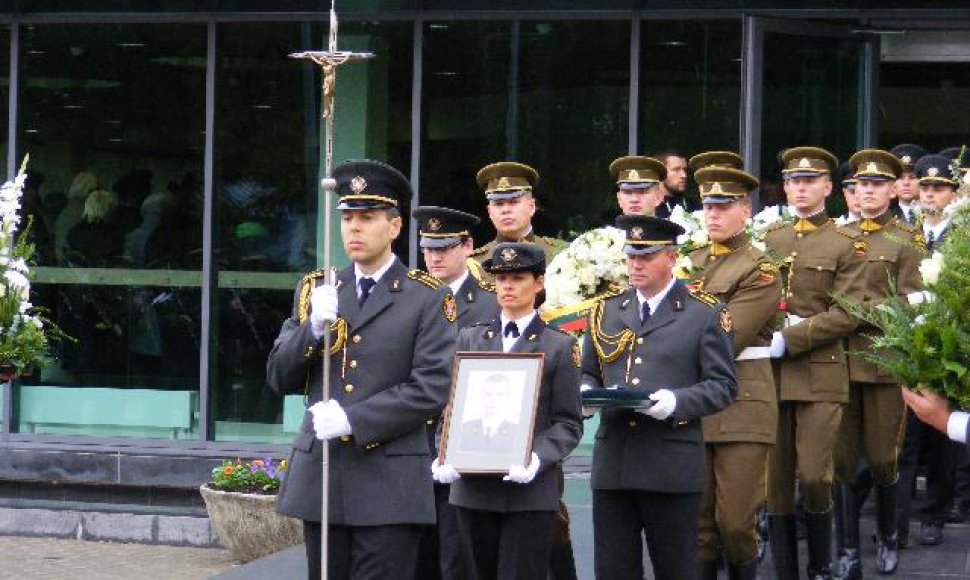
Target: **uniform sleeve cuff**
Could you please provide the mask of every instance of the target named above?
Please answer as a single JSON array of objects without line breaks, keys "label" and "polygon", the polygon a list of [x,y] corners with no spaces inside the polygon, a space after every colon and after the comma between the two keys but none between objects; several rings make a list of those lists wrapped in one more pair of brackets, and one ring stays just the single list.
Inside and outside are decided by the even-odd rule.
[{"label": "uniform sleeve cuff", "polygon": [[959,411],[954,411],[949,416],[947,423],[947,433],[950,439],[962,443],[966,443],[968,419],[970,421],[970,413]]}]

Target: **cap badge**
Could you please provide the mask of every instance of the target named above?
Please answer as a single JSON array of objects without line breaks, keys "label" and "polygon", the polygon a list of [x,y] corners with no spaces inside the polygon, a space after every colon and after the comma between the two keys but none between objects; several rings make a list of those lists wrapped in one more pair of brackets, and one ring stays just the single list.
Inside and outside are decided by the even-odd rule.
[{"label": "cap badge", "polygon": [[636,226],[630,229],[630,236],[632,239],[639,240],[643,238],[644,232],[643,228],[639,226]]},{"label": "cap badge", "polygon": [[716,181],[712,183],[709,193],[714,194],[723,194],[724,192],[720,182]]},{"label": "cap badge", "polygon": [[440,230],[441,226],[441,222],[436,218],[430,218],[427,223],[429,230],[433,232]]},{"label": "cap badge", "polygon": [[350,187],[355,194],[359,194],[364,191],[367,186],[366,180],[362,177],[358,175],[351,180]]},{"label": "cap badge", "polygon": [[629,179],[633,180],[640,179],[640,175],[636,169],[633,169],[629,171],[628,178]]},{"label": "cap badge", "polygon": [[879,170],[877,164],[873,162],[868,162],[870,163],[867,163],[865,171],[869,173],[879,173]]},{"label": "cap badge", "polygon": [[506,248],[502,251],[500,256],[503,262],[510,263],[514,262],[516,260],[517,254],[515,250],[511,248]]},{"label": "cap badge", "polygon": [[912,160],[911,156],[907,155],[905,155],[901,157],[901,159],[902,163],[907,164],[911,164]]},{"label": "cap badge", "polygon": [[507,177],[501,177],[498,182],[497,187],[500,188],[508,188],[511,186]]},{"label": "cap badge", "polygon": [[798,167],[801,168],[811,168],[811,164],[808,158],[802,158],[799,162]]},{"label": "cap badge", "polygon": [[930,167],[927,171],[927,175],[930,177],[936,177],[939,173],[939,169],[936,167]]}]

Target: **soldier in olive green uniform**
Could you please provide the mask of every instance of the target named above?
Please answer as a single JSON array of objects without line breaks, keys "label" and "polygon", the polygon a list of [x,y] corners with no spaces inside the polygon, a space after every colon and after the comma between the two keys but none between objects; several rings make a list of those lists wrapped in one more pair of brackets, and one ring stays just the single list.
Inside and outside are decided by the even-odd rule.
[{"label": "soldier in olive green uniform", "polygon": [[663,163],[656,159],[642,156],[625,156],[616,159],[610,164],[609,169],[610,175],[617,181],[617,201],[622,215],[654,215],[656,208],[663,200],[663,193],[659,185],[666,177],[666,169]]},{"label": "soldier in olive green uniform", "polygon": [[474,250],[469,261],[469,267],[477,279],[493,282],[493,276],[484,271],[481,264],[490,257],[496,244],[504,242],[527,242],[543,247],[547,265],[563,246],[563,241],[536,235],[532,229],[531,220],[537,208],[533,190],[539,180],[538,172],[533,168],[523,164],[512,162],[501,162],[491,164],[481,169],[476,176],[477,183],[484,189],[488,202],[487,211],[497,233],[496,238],[487,244]]},{"label": "soldier in olive green uniform", "polygon": [[844,405],[848,402],[848,371],[844,342],[858,324],[832,297],[838,293],[852,299],[860,299],[867,253],[865,240],[859,233],[835,225],[825,213],[825,199],[832,191],[831,171],[838,165],[834,155],[814,147],[799,147],[783,152],[785,191],[795,214],[794,224],[782,221],[768,228],[765,237],[769,253],[781,259],[783,297],[779,307],[784,311],[787,326],[773,335],[771,347],[779,393],[779,415],[778,432],[769,467],[768,507],[773,558],[778,578],[798,578],[795,526],[795,484],[797,476],[804,504],[809,554],[809,578],[828,578],[831,572],[831,527],[833,451]]},{"label": "soldier in olive green uniform", "polygon": [[688,162],[688,168],[689,172],[694,173],[703,168],[727,168],[743,170],[743,158],[737,153],[726,151],[710,151],[697,154],[690,158]]},{"label": "soldier in olive green uniform", "polygon": [[[857,329],[848,339],[850,385],[848,406],[844,410],[835,456],[835,471],[838,481],[843,484],[841,514],[844,523],[845,541],[840,560],[843,578],[862,578],[862,568],[859,556],[859,511],[862,498],[853,489],[861,444],[876,488],[877,518],[877,563],[880,573],[893,573],[897,562],[897,542],[895,526],[897,466],[898,447],[901,441],[905,409],[896,379],[859,354],[873,349],[870,338],[878,329],[867,325]],[[894,154],[880,150],[862,150],[853,155],[849,162],[856,180],[856,193],[860,206],[861,220],[848,226],[866,241],[868,253],[865,271],[863,300],[872,306],[890,296],[893,290],[902,298],[921,290],[920,263],[923,256],[921,232],[892,215],[889,208],[895,181],[903,171],[903,165]]]},{"label": "soldier in olive green uniform", "polygon": [[745,219],[750,216],[749,192],[759,185],[756,178],[738,169],[715,166],[699,169],[694,175],[701,194],[711,243],[693,252],[690,257],[695,270],[698,287],[725,303],[731,316],[738,385],[736,400],[725,410],[702,419],[707,461],[707,479],[700,506],[698,554],[701,580],[715,580],[717,576],[717,550],[723,548],[728,564],[730,578],[755,579],[758,561],[757,512],[766,500],[766,473],[768,456],[777,428],[777,402],[768,348],[774,328],[781,287],[777,266],[760,250],[751,244],[750,236],[745,232]]}]

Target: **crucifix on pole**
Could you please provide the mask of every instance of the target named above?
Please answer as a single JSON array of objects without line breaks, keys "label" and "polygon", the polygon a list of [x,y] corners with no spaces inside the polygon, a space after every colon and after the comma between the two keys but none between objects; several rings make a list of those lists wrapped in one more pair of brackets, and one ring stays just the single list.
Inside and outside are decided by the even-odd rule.
[{"label": "crucifix on pole", "polygon": [[[332,176],[334,129],[334,116],[336,68],[351,61],[373,58],[374,54],[369,52],[361,53],[337,50],[337,32],[338,28],[334,0],[329,13],[329,27],[328,46],[326,51],[308,51],[289,54],[290,58],[312,60],[322,71],[321,92],[321,117],[325,124],[324,151],[324,174],[319,183],[319,190],[322,198],[324,226],[324,270],[327,274],[327,283],[335,283],[333,271],[331,267],[332,207],[332,197],[337,185]],[[321,579],[326,580],[328,573],[328,509],[329,481],[328,477],[329,447],[327,441],[320,442],[322,450],[321,505]],[[330,397],[329,385],[331,336],[329,332],[324,332],[322,386],[322,400],[327,401]]]}]

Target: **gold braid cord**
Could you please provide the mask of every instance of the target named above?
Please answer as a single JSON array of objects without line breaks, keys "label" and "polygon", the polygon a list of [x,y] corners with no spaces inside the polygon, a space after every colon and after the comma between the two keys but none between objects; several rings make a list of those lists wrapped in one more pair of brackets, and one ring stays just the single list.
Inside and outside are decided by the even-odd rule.
[{"label": "gold braid cord", "polygon": [[[589,328],[593,345],[598,357],[601,362],[609,363],[618,359],[628,347],[632,347],[636,334],[631,329],[625,328],[617,334],[609,334],[602,331],[602,320],[605,308],[605,301],[600,300],[591,308]],[[609,353],[606,349],[612,349]]]}]

